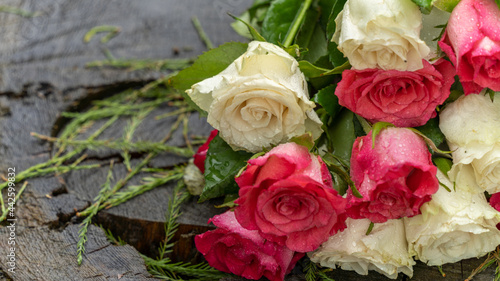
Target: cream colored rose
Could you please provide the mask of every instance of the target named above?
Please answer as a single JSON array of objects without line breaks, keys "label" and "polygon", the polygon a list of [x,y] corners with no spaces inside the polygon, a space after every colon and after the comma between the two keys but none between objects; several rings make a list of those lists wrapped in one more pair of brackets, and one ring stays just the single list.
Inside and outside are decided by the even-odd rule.
[{"label": "cream colored rose", "polygon": [[208,112],[208,121],[214,128],[219,130],[220,135],[234,150],[246,150],[252,152],[260,152],[264,148],[286,142],[292,137],[311,132],[314,139],[320,136],[322,123],[313,109],[315,105],[309,98],[307,83],[303,74],[298,67],[298,62],[280,47],[269,43],[254,41],[249,43],[247,51],[224,70],[217,75],[193,85],[191,89],[186,91],[193,101],[202,109]]},{"label": "cream colored rose", "polygon": [[424,204],[421,208],[422,214],[409,218],[404,218],[406,232],[410,253],[420,260],[432,266],[456,262],[466,258],[480,257],[495,249],[500,243],[500,232],[495,225],[500,222],[500,213],[490,206],[483,193],[472,193],[468,190],[475,190],[469,185],[476,185],[470,166],[466,168],[457,179],[454,192],[454,185],[442,172],[438,171],[437,176],[441,183],[452,189],[451,193],[442,187],[433,196],[432,200]]},{"label": "cream colored rose", "polygon": [[463,96],[445,108],[440,114],[440,128],[446,137],[449,146],[452,151],[453,161],[453,166],[449,173],[450,179],[455,180],[464,166],[472,166],[476,180],[480,188],[477,192],[482,192],[486,191],[491,194],[500,192],[500,93],[496,94],[493,103],[489,95],[478,94],[474,94]]},{"label": "cream colored rose", "polygon": [[343,10],[336,18],[336,30],[331,41],[338,43],[338,48],[348,59],[354,69],[379,68],[386,70],[393,69],[404,71],[414,71],[423,67],[422,61],[429,53],[430,49],[419,37],[422,24],[422,17],[419,8],[410,0],[347,0]]},{"label": "cream colored rose", "polygon": [[332,236],[315,251],[308,254],[312,262],[319,263],[321,266],[333,268],[340,267],[344,270],[353,270],[362,275],[367,275],[369,270],[374,270],[392,279],[396,279],[400,271],[412,278],[414,261],[408,253],[407,244],[402,220],[390,220],[384,223],[376,224],[369,235],[365,235],[370,223],[369,219],[354,219],[348,218],[346,221],[347,227],[344,231]]}]

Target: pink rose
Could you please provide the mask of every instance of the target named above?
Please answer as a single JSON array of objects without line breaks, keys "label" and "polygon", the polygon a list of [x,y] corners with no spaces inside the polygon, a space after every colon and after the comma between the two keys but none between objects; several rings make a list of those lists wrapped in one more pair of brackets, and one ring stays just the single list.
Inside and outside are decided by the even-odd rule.
[{"label": "pink rose", "polygon": [[333,189],[331,176],[326,166],[319,156],[312,155],[306,147],[293,143],[285,143],[274,148],[263,156],[248,161],[248,168],[235,180],[240,187],[239,198],[234,202],[238,205],[235,210],[236,217],[242,226],[248,229],[257,230],[266,238],[285,245],[292,250],[299,252],[306,252],[314,250],[336,232],[345,228],[345,209],[346,201]]},{"label": "pink rose", "polygon": [[484,88],[487,87],[495,91],[500,91],[500,11],[494,0],[462,0],[454,9],[449,19],[446,31],[439,42],[439,46],[446,53],[457,69],[457,73],[465,91],[465,94],[478,93]]},{"label": "pink rose", "polygon": [[372,148],[372,131],[366,136],[357,138],[353,146],[350,172],[352,180],[363,198],[354,197],[350,189],[346,198],[348,198],[347,215],[355,219],[367,218],[376,223],[382,223],[388,220],[414,216],[420,213],[420,208],[422,204],[430,200],[432,195],[438,190],[439,184],[436,176],[437,168],[432,164],[431,155],[424,140],[407,128],[385,128],[377,135],[374,148]]},{"label": "pink rose", "polygon": [[291,271],[299,259],[303,257],[304,253],[296,253],[285,247],[267,240],[260,236],[258,231],[245,229],[238,223],[233,212],[229,211],[222,214],[214,216],[210,221],[219,228],[209,231],[195,237],[195,244],[199,252],[203,254],[209,265],[221,271],[235,274],[243,277],[249,279],[257,280],[264,276],[272,281],[277,280],[283,280],[285,275]]},{"label": "pink rose", "polygon": [[[490,205],[496,210],[500,212],[500,193],[494,193],[489,200]],[[497,229],[499,229],[500,231],[500,223],[499,223],[496,225]]]},{"label": "pink rose", "polygon": [[342,80],[338,83],[335,93],[339,99],[339,103],[372,122],[384,121],[392,123],[399,127],[412,127],[424,125],[429,119],[436,116],[435,108],[444,102],[450,93],[450,88],[454,81],[455,72],[452,65],[447,61],[443,59],[433,64],[423,60],[423,68],[415,71],[381,70],[383,69],[345,70],[342,74]]},{"label": "pink rose", "polygon": [[209,146],[210,143],[213,139],[218,134],[218,130],[212,130],[206,142],[202,145],[199,148],[194,156],[194,163],[198,168],[201,172],[203,174],[205,170],[205,164],[206,156]]}]

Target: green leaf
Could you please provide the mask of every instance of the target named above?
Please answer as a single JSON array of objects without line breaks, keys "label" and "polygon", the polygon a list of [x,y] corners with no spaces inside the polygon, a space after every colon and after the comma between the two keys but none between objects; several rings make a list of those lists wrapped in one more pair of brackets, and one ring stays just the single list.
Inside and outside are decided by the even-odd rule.
[{"label": "green leaf", "polygon": [[500,0],[495,0],[495,2],[497,5],[500,10]]},{"label": "green leaf", "polygon": [[314,65],[308,61],[304,60],[300,60],[302,61],[299,61],[299,67],[306,77],[310,78],[322,76],[323,74],[329,72],[327,71],[331,71],[329,69],[325,69]]},{"label": "green leaf", "polygon": [[392,123],[384,122],[376,122],[372,127],[372,149],[375,145],[376,137],[380,132],[383,129],[390,127],[395,127]]},{"label": "green leaf", "polygon": [[439,149],[431,139],[418,130],[414,128],[406,128],[412,131],[418,135],[423,138],[423,139],[430,148],[432,151],[443,154],[443,155],[447,155],[451,158],[452,157],[447,154],[449,154],[453,151],[444,151]]},{"label": "green leaf", "polygon": [[262,36],[267,39],[268,42],[276,44],[284,40],[302,4],[303,0],[275,0],[271,5],[268,10],[264,19],[261,31]]},{"label": "green leaf", "polygon": [[266,42],[265,38],[258,32],[255,28],[245,21],[229,13],[229,17],[230,16],[234,19],[242,23],[247,27],[250,34],[254,40],[259,41]]},{"label": "green leaf", "polygon": [[449,159],[441,157],[436,157],[432,159],[434,163],[437,167],[443,174],[447,175],[448,173],[451,169],[452,165],[452,161]]},{"label": "green leaf", "polygon": [[300,136],[292,137],[289,142],[293,142],[299,145],[307,147],[310,151],[314,146],[315,144],[311,133],[307,133]]},{"label": "green leaf", "polygon": [[246,51],[248,45],[245,43],[230,42],[222,45],[220,47],[212,49],[199,56],[197,60],[189,67],[181,71],[175,76],[170,79],[169,83],[180,92],[190,105],[197,109],[200,113],[205,114],[198,106],[194,104],[185,92],[188,88],[189,90],[193,84],[216,75],[229,66],[232,62]]},{"label": "green leaf", "polygon": [[308,61],[313,62],[317,60],[321,57],[327,54],[327,44],[325,32],[318,21],[320,17],[320,12],[316,9],[309,9],[306,14],[306,17],[303,24],[296,37],[296,43],[302,48],[306,48],[305,56],[304,54],[303,59]]},{"label": "green leaf", "polygon": [[320,21],[321,27],[325,30],[326,30],[329,20],[331,12],[335,4],[336,0],[318,0],[318,4],[320,11]]},{"label": "green leaf", "polygon": [[327,31],[328,51],[330,58],[330,60],[335,67],[343,65],[348,59],[344,57],[343,53],[338,50],[336,43],[331,41],[332,37],[335,32],[336,26],[335,20],[338,15],[342,10],[347,0],[336,0],[331,11],[327,27]]},{"label": "green leaf", "polygon": [[327,76],[332,75],[340,74],[346,69],[350,68],[350,66],[349,62],[345,62],[343,65],[336,67],[333,69],[327,69],[316,66],[309,62],[309,61],[302,60],[300,61],[299,62],[299,67],[306,77],[311,78],[315,78]]},{"label": "green leaf", "polygon": [[214,198],[230,194],[234,194],[238,193],[238,187],[234,179],[235,175],[246,165],[246,162],[253,154],[243,151],[234,151],[218,134],[210,143],[205,164],[205,186],[198,202],[202,202],[208,199]]},{"label": "green leaf", "polygon": [[[435,0],[433,3],[434,6],[441,10],[451,13],[454,8],[460,1],[461,0]],[[494,0],[497,1],[498,4],[498,0]]]},{"label": "green leaf", "polygon": [[432,8],[432,2],[435,0],[412,0],[412,2],[413,2],[420,7],[420,10],[425,14],[429,14]]},{"label": "green leaf", "polygon": [[437,117],[431,119],[424,125],[419,127],[415,127],[415,129],[419,131],[426,136],[433,142],[435,146],[438,146],[442,144],[445,139],[444,135],[441,131],[439,127],[439,121]]},{"label": "green leaf", "polygon": [[331,117],[335,118],[342,108],[339,104],[338,102],[338,98],[335,94],[336,84],[332,84],[322,89],[316,93],[315,98],[314,96],[314,101],[322,106]]},{"label": "green leaf", "polygon": [[336,156],[343,160],[344,162],[349,163],[352,151],[352,148],[356,137],[354,121],[353,119],[356,118],[352,112],[344,108],[343,108],[338,116],[334,119],[332,118],[330,123],[326,126],[325,131],[327,133],[328,145],[328,149]]}]

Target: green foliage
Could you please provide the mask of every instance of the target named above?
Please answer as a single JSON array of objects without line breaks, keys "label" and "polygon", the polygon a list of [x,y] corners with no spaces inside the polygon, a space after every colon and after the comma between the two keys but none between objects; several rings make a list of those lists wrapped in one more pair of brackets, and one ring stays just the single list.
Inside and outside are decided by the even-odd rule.
[{"label": "green foliage", "polygon": [[216,136],[211,142],[207,154],[205,165],[205,180],[206,184],[200,197],[199,202],[202,202],[208,199],[219,197],[224,195],[238,193],[238,187],[235,182],[234,178],[238,171],[246,165],[246,162],[253,154],[243,151],[234,151],[220,136]]},{"label": "green foliage", "polygon": [[418,6],[419,6],[421,11],[425,14],[429,14],[432,8],[434,0],[411,0]]},{"label": "green foliage", "polygon": [[335,20],[340,12],[342,11],[345,4],[347,0],[335,0],[335,2],[331,11],[329,18],[326,32],[327,34],[328,47],[328,51],[330,58],[330,60],[336,68],[337,67],[342,65],[348,60],[344,56],[338,49],[336,43],[331,41],[335,32],[336,26]]},{"label": "green foliage", "polygon": [[444,174],[447,175],[447,174],[451,169],[453,163],[452,162],[450,159],[441,157],[435,157],[432,159],[437,168]]},{"label": "green foliage", "polygon": [[110,196],[111,186],[111,181],[113,178],[112,167],[113,169],[113,162],[111,162],[110,165],[105,183],[102,186],[97,197],[94,199],[95,203],[86,209],[90,209],[89,214],[83,221],[80,226],[79,235],[79,240],[77,243],[77,261],[78,265],[81,265],[83,259],[83,255],[85,251],[85,244],[87,240],[87,235],[88,227],[91,223],[93,218],[97,213],[101,204]]},{"label": "green foliage", "polygon": [[261,33],[263,37],[267,39],[268,42],[276,44],[283,42],[287,35],[291,26],[296,17],[298,11],[303,3],[303,0],[277,0],[272,2],[267,12],[262,25]]},{"label": "green foliage", "polygon": [[305,48],[307,50],[302,58],[305,60],[313,62],[323,56],[327,54],[327,43],[325,33],[319,22],[321,11],[318,6],[317,8],[312,8],[307,10],[304,22],[301,27],[296,36],[295,43],[299,45],[301,48]]},{"label": "green foliage", "polygon": [[415,129],[419,131],[427,137],[433,142],[435,146],[439,146],[444,142],[445,138],[444,134],[441,131],[439,127],[439,122],[438,117],[430,119],[425,125],[419,127],[415,127]]},{"label": "green foliage", "polygon": [[338,98],[335,94],[336,84],[332,84],[318,91],[314,97],[314,101],[322,106],[331,117],[335,118],[342,108],[339,104],[338,102]]},{"label": "green foliage", "polygon": [[201,113],[207,115],[199,107],[192,102],[185,92],[189,88],[196,83],[216,75],[226,68],[237,58],[245,52],[247,48],[247,44],[243,43],[231,42],[222,45],[199,56],[197,60],[190,67],[186,68],[170,79],[169,83],[180,92],[183,96],[190,104],[190,105]]},{"label": "green foliage", "polygon": [[238,21],[245,25],[252,39],[255,40],[259,41],[266,42],[266,39],[251,25],[242,19],[239,18],[231,14],[229,14],[231,17],[237,21]]},{"label": "green foliage", "polygon": [[354,122],[356,117],[352,112],[344,108],[341,111],[335,119],[330,119],[330,122],[326,125],[325,132],[328,136],[328,141],[327,146],[329,151],[347,163],[349,163],[352,151],[352,147],[357,136]]},{"label": "green foliage", "polygon": [[272,1],[273,0],[256,0],[251,7],[238,17],[243,21],[235,21],[231,25],[236,32],[240,35],[249,39],[253,39],[253,36],[251,35],[246,23],[250,24],[258,33],[261,29],[262,23],[269,7]]},{"label": "green foliage", "polygon": [[325,274],[327,271],[331,271],[331,269],[321,269],[318,265],[307,259],[303,271],[305,274],[305,280],[308,281],[315,281],[319,280],[326,281],[336,281]]}]

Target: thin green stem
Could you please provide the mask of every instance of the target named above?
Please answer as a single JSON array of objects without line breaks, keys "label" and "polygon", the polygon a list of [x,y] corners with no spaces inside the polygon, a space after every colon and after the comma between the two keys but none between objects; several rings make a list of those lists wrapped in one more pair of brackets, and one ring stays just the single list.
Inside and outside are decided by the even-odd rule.
[{"label": "thin green stem", "polygon": [[292,24],[287,34],[283,44],[284,47],[289,47],[292,43],[305,17],[306,13],[310,6],[312,2],[312,0],[305,0]]},{"label": "thin green stem", "polygon": [[210,40],[204,31],[197,17],[192,17],[192,20],[193,24],[197,31],[200,37],[208,49],[213,49],[214,47],[213,43]]}]

